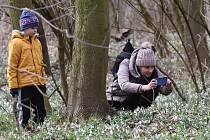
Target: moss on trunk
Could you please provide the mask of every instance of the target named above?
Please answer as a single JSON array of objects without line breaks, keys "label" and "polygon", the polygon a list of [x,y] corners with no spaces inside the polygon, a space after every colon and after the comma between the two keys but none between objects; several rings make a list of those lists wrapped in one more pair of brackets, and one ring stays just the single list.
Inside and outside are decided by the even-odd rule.
[{"label": "moss on trunk", "polygon": [[85,1],[81,0],[77,0],[76,3],[76,22],[75,35],[83,41],[94,44],[107,46],[104,48],[98,48],[76,41],[74,46],[73,53],[72,68],[71,75],[72,75],[70,83],[70,94],[68,102],[68,106],[67,110],[68,114],[68,118],[73,119],[78,119],[82,120],[87,119],[92,116],[98,116],[103,117],[110,113],[110,109],[105,95],[106,85],[107,62],[108,58],[108,47],[110,34],[109,21],[109,9],[107,0],[94,0],[96,1],[88,0]]}]

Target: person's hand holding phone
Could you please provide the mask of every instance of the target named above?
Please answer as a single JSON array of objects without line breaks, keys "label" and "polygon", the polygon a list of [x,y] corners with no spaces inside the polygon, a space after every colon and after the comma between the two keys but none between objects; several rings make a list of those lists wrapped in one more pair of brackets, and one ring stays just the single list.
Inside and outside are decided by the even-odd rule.
[{"label": "person's hand holding phone", "polygon": [[165,86],[167,91],[172,90],[173,86],[172,88],[172,83],[170,79],[167,79],[167,81],[166,86]]},{"label": "person's hand holding phone", "polygon": [[148,91],[153,89],[157,87],[157,80],[156,79],[152,79],[148,85],[143,85],[142,88],[143,91]]}]

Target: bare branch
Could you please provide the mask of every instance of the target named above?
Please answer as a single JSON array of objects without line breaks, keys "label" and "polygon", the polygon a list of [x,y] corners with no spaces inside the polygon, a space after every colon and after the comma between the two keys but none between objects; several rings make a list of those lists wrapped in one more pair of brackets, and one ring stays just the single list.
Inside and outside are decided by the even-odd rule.
[{"label": "bare branch", "polygon": [[5,5],[0,5],[1,8],[9,8],[21,11],[22,10],[26,10],[30,11],[34,13],[38,16],[44,21],[51,27],[55,29],[56,30],[60,31],[60,32],[65,34],[67,38],[72,38],[79,42],[86,45],[84,46],[87,47],[94,47],[108,49],[110,48],[108,46],[93,44],[94,43],[89,43],[80,39],[77,37],[73,35],[69,34],[68,29],[61,29],[58,27],[49,22],[48,20],[39,13],[35,11],[28,8],[19,8],[11,6]]}]

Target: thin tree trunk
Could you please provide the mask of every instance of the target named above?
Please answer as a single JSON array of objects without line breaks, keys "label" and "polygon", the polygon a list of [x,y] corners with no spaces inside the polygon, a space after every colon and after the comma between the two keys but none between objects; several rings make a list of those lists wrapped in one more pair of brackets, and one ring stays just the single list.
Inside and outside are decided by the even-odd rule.
[{"label": "thin tree trunk", "polygon": [[[17,30],[21,29],[19,27],[19,18],[21,13],[22,12],[14,9],[10,9],[10,16],[12,24],[13,29],[17,29]],[[18,0],[8,0],[9,5],[20,8],[28,7],[32,7],[32,4],[30,0],[22,0],[21,2]]]},{"label": "thin tree trunk", "polygon": [[43,60],[43,61],[46,66],[45,71],[47,75],[50,75],[51,73],[50,58],[49,59],[48,48],[47,43],[45,35],[45,32],[43,28],[42,20],[39,18],[39,26],[38,31],[39,35],[39,39],[42,45]]},{"label": "thin tree trunk", "polygon": [[66,45],[63,39],[63,35],[62,37],[61,33],[58,37],[59,43],[58,49],[59,63],[60,67],[61,83],[64,95],[65,100],[67,103],[68,99],[68,92],[69,94],[67,79],[66,67],[65,60],[65,48],[64,46]]},{"label": "thin tree trunk", "polygon": [[[194,66],[198,67],[198,62],[196,57],[200,57],[201,63],[207,66],[208,67],[210,67],[210,59],[209,50],[207,45],[206,34],[205,30],[202,24],[204,20],[203,21],[203,16],[199,13],[201,12],[205,14],[202,3],[202,0],[186,0],[184,1],[183,2],[183,6],[188,19],[188,21],[190,25],[190,30],[185,24],[185,37],[186,43],[188,46],[188,50],[190,54],[190,56]],[[194,48],[193,50],[193,45],[197,48],[199,56],[196,56],[196,52]],[[191,29],[192,34],[191,36],[189,29],[190,31]]]},{"label": "thin tree trunk", "polygon": [[[49,9],[43,9],[40,11],[44,17],[47,17],[47,19],[52,21],[51,23],[58,27],[62,29],[68,29],[68,33],[71,34],[73,34],[74,30],[74,20],[68,15],[71,15],[71,13],[67,13],[68,11],[62,9],[73,7],[74,3],[74,1],[64,1],[60,3],[59,2],[58,0],[53,1],[33,0],[33,2],[36,8],[43,7],[51,5],[54,5],[55,3],[59,3],[57,6],[48,8]],[[57,30],[53,28],[52,29],[58,39],[58,48],[59,62],[60,70],[61,84],[65,100],[66,101],[68,100],[68,96],[69,92],[68,90],[67,75],[68,77],[65,63],[64,61],[66,56],[67,59],[69,64],[71,64],[72,58],[72,51],[73,45],[74,43],[72,38],[67,38],[64,34]],[[63,18],[63,15],[67,15],[65,16]],[[62,7],[64,8],[60,8],[60,6]],[[73,12],[74,14],[74,9]]]},{"label": "thin tree trunk", "polygon": [[[155,41],[154,41],[157,46],[158,46],[160,54],[161,57],[165,57],[169,55],[170,55],[171,52],[169,51],[167,43],[163,38],[166,38],[166,33],[168,26],[165,14],[164,13],[161,8],[162,7],[157,6],[156,9],[158,10],[157,14],[156,25],[159,30],[159,34],[155,34]],[[165,6],[164,4],[168,2],[165,1],[161,1],[162,4],[160,5]]]},{"label": "thin tree trunk", "polygon": [[108,0],[98,0],[94,1],[90,0],[82,1],[84,0],[76,0],[76,23],[75,36],[84,41],[90,43],[107,46],[104,48],[96,48],[77,41],[75,43],[73,54],[71,77],[70,86],[70,95],[68,100],[67,115],[70,120],[74,119],[78,119],[79,121],[87,119],[92,116],[97,116],[104,117],[110,113],[110,108],[106,99],[105,91],[106,87],[107,59],[108,61],[108,50],[109,38],[110,34],[108,4]]},{"label": "thin tree trunk", "polygon": [[[148,28],[154,32],[155,46],[158,51],[159,51],[161,56],[165,56],[163,55],[163,51],[164,49],[166,53],[170,53],[169,52],[167,49],[167,44],[163,38],[165,37],[164,33],[165,32],[160,29],[163,29],[164,30],[162,25],[161,24],[158,28],[157,23],[155,25],[154,19],[150,13],[149,12],[147,7],[146,9],[146,7],[141,0],[136,0],[138,3],[139,8],[139,12],[141,13],[142,18],[144,18],[145,24]],[[159,18],[161,17],[159,12]]]}]

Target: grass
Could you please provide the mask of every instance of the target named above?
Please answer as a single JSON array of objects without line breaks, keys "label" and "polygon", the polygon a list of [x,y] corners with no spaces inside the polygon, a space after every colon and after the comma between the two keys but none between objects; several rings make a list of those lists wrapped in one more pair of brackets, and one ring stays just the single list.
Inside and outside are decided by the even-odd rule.
[{"label": "grass", "polygon": [[[170,74],[176,79],[178,85],[182,85],[183,91],[185,91],[185,97],[187,98],[187,102],[183,102],[175,92],[175,91],[166,97],[161,95],[156,99],[156,103],[149,108],[143,109],[138,108],[133,112],[120,111],[118,114],[112,117],[109,116],[105,122],[97,118],[92,118],[86,122],[79,124],[75,122],[70,123],[62,121],[63,108],[62,102],[58,95],[53,95],[50,101],[53,109],[52,114],[47,117],[43,125],[37,127],[41,130],[37,133],[30,133],[25,131],[17,132],[15,122],[12,113],[12,102],[10,97],[6,94],[0,91],[0,98],[1,102],[0,107],[0,139],[19,140],[28,139],[32,140],[41,139],[95,139],[106,139],[110,140],[119,139],[172,139],[187,139],[210,140],[210,89],[205,93],[198,94],[194,92],[194,85],[190,82],[190,78],[182,71],[186,71],[183,66],[178,57],[174,56],[170,59],[158,61],[160,66],[166,66],[170,70]],[[111,49],[109,53],[113,56],[115,56],[119,53],[115,49]],[[119,43],[114,45],[119,46]]]},{"label": "grass", "polygon": [[180,139],[196,139],[203,140],[210,139],[210,97],[209,99],[210,88],[206,93],[196,94],[194,91],[194,85],[190,82],[190,78],[185,76],[182,69],[179,71],[177,67],[182,68],[181,63],[177,62],[181,60],[174,59],[166,60],[162,59],[163,64],[159,63],[161,65],[166,65],[172,69],[176,69],[176,73],[170,73],[176,78],[181,78],[177,82],[178,85],[182,85],[182,87],[185,92],[185,97],[187,98],[187,102],[183,102],[175,92],[175,91],[170,95],[166,97],[161,95],[156,99],[156,103],[149,108],[145,109],[141,109],[139,108],[133,112],[128,112],[124,111],[118,112],[118,114],[112,117],[109,116],[105,122],[97,118],[92,118],[86,122],[79,124],[75,122],[62,122],[63,106],[59,96],[53,95],[50,101],[53,109],[52,114],[47,117],[43,125],[37,127],[41,130],[37,133],[30,133],[25,131],[17,132],[15,122],[12,113],[12,102],[10,97],[0,91],[0,98],[1,102],[0,107],[0,139],[21,139],[19,140],[26,139],[65,139],[106,139],[110,140],[119,139]]},{"label": "grass", "polygon": [[156,104],[147,109],[141,109],[139,108],[133,112],[129,112],[123,111],[117,113],[119,114],[112,117],[109,116],[105,122],[101,120],[96,118],[92,118],[88,121],[80,124],[76,123],[62,122],[60,115],[62,111],[62,107],[61,100],[57,97],[53,96],[51,100],[52,104],[53,110],[52,114],[46,118],[45,123],[41,126],[37,126],[40,130],[38,133],[18,132],[17,133],[15,123],[12,114],[11,106],[9,96],[4,94],[0,94],[1,100],[1,106],[5,108],[0,110],[0,139],[69,139],[140,139],[200,139],[198,140],[206,139],[210,139],[210,105],[209,96],[207,93],[203,93],[202,96],[191,92],[184,93],[187,98],[188,102],[182,102],[175,92],[166,97],[161,95],[156,99]]}]

